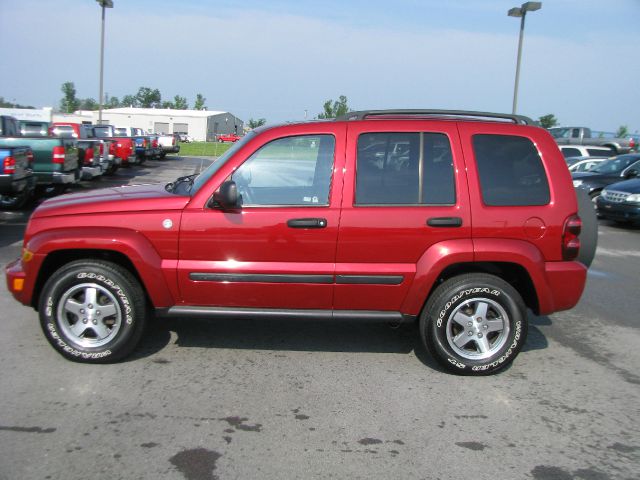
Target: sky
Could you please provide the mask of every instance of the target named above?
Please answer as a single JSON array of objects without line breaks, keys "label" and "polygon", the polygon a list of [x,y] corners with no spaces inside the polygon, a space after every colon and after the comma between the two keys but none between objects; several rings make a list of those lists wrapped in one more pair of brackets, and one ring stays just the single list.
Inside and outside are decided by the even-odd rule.
[{"label": "sky", "polygon": [[[197,92],[205,96],[208,109],[229,111],[243,120],[263,118],[272,123],[316,117],[325,101],[346,95],[350,109],[425,108],[511,112],[520,20],[507,16],[507,11],[522,2],[511,0],[264,0],[177,0],[114,0],[114,8],[106,11],[104,90],[111,96],[135,94],[140,86],[158,88],[166,101],[178,94],[186,97],[192,106]],[[640,0],[545,0],[540,11],[530,12],[526,19],[517,113],[536,118],[552,112],[562,125],[586,126],[596,130],[613,131],[625,124],[632,133],[640,129]],[[100,6],[93,0],[0,0],[0,72],[0,95],[9,101],[41,107],[60,105],[62,83],[73,81],[79,98],[99,97]]]}]

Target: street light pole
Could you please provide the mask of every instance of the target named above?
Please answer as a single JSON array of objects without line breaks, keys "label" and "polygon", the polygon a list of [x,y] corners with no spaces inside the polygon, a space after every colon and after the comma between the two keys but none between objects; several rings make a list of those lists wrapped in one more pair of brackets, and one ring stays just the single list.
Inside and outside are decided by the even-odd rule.
[{"label": "street light pole", "polygon": [[515,17],[520,17],[521,21],[519,37],[516,69],[513,99],[512,110],[512,114],[516,114],[520,71],[523,39],[524,35],[525,21],[527,11],[534,11],[539,10],[542,6],[542,2],[524,2],[521,7],[517,7],[511,8],[508,12],[508,16]]},{"label": "street light pole", "polygon": [[102,125],[102,114],[104,98],[103,97],[103,82],[104,60],[104,41],[105,19],[105,8],[113,8],[113,0],[96,0],[102,8],[101,25],[101,35],[100,58],[100,68],[99,91],[99,114],[98,123]]}]

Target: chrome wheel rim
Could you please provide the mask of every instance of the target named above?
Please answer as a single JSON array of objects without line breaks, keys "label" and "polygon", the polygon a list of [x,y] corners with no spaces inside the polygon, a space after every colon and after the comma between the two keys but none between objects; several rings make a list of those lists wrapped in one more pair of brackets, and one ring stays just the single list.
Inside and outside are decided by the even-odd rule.
[{"label": "chrome wheel rim", "polygon": [[446,326],[446,335],[449,345],[457,355],[470,360],[484,360],[494,355],[506,344],[510,330],[509,318],[504,308],[498,303],[492,300],[484,298],[475,298],[458,305],[448,318]]},{"label": "chrome wheel rim", "polygon": [[81,347],[99,347],[108,343],[116,336],[122,325],[122,312],[115,296],[105,288],[95,283],[85,283],[72,286],[62,295],[57,308],[57,322],[68,340]]}]

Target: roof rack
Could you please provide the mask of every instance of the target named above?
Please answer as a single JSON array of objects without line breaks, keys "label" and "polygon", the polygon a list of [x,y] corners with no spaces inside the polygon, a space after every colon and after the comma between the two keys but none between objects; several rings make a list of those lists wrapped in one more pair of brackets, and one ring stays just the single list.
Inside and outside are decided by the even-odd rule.
[{"label": "roof rack", "polygon": [[522,115],[472,111],[454,110],[422,109],[397,109],[395,110],[370,110],[349,112],[342,116],[336,118],[336,120],[346,121],[355,120],[363,120],[368,117],[401,115],[402,116],[424,116],[447,117],[470,117],[480,119],[496,119],[509,120],[516,124],[533,125],[538,124],[530,118]]}]

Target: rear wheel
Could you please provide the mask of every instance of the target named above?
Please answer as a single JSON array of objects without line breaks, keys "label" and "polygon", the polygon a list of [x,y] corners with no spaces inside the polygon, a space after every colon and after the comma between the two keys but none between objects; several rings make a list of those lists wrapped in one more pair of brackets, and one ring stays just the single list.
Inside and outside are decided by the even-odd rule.
[{"label": "rear wheel", "polygon": [[25,205],[29,198],[30,194],[29,190],[26,189],[21,192],[15,195],[0,195],[0,209],[9,210],[13,210],[22,208]]},{"label": "rear wheel", "polygon": [[475,273],[457,276],[446,281],[436,288],[427,303],[420,317],[420,333],[425,346],[438,362],[453,373],[464,375],[486,375],[495,373],[503,369],[513,361],[525,343],[527,331],[526,307],[519,293],[509,284],[500,278],[492,275]]},{"label": "rear wheel", "polygon": [[118,265],[106,261],[80,260],[71,263],[57,270],[45,284],[40,299],[39,310],[41,325],[47,339],[58,352],[70,360],[86,363],[108,363],[122,359],[132,351],[140,340],[145,324],[145,309],[144,294],[139,283],[131,273]]}]

